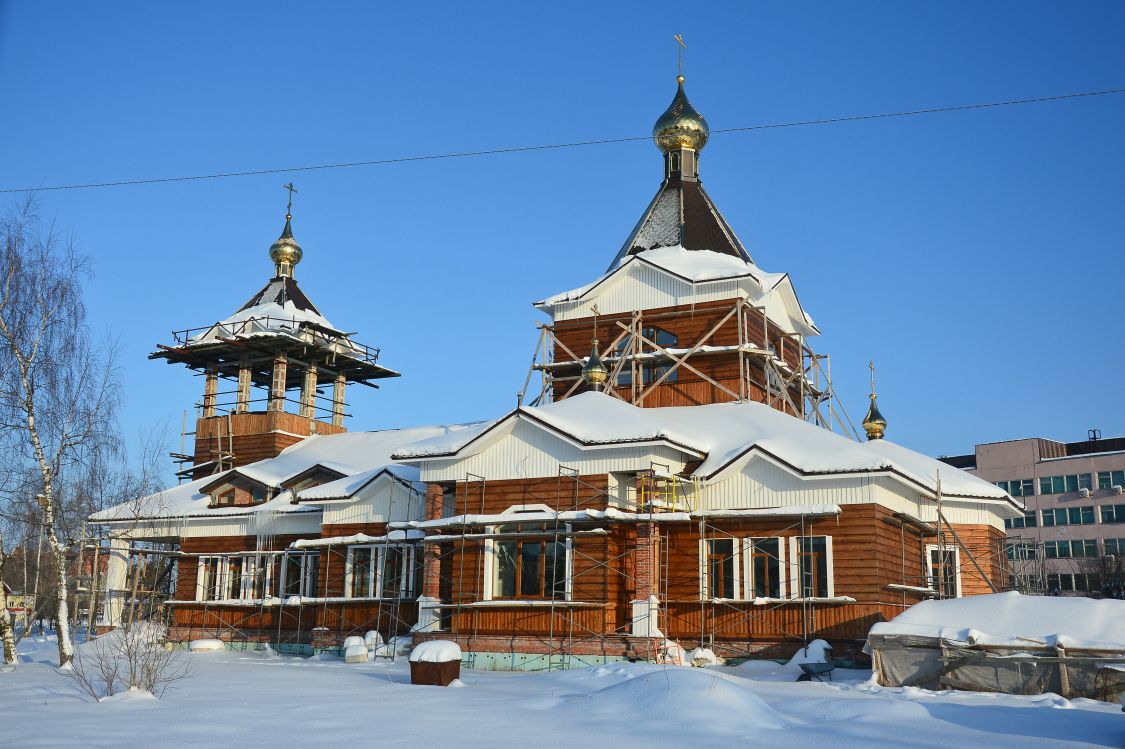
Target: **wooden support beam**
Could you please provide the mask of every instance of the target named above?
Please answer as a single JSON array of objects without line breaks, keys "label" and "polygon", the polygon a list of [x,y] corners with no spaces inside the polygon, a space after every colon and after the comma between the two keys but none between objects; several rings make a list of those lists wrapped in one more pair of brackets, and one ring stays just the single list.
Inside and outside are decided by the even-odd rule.
[{"label": "wooden support beam", "polygon": [[346,377],[342,374],[338,374],[333,385],[332,408],[332,424],[336,426],[342,426],[344,414]]},{"label": "wooden support beam", "polygon": [[209,365],[206,371],[203,404],[203,415],[205,418],[214,416],[216,411],[216,406],[218,375],[217,368],[213,365]]},{"label": "wooden support beam", "polygon": [[274,359],[268,411],[283,411],[284,407],[287,378],[287,355],[283,352],[276,352]]},{"label": "wooden support beam", "polygon": [[244,413],[249,410],[251,383],[251,371],[248,357],[243,356],[238,373],[236,402],[235,407],[235,413]]},{"label": "wooden support beam", "polygon": [[300,413],[302,417],[315,418],[315,404],[317,381],[317,369],[314,367],[308,367],[305,369],[300,401]]}]

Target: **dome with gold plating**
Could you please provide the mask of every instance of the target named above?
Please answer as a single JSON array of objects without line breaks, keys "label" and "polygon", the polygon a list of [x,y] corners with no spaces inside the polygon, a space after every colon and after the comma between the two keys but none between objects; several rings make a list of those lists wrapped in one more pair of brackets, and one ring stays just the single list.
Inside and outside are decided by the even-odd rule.
[{"label": "dome with gold plating", "polygon": [[598,389],[605,383],[608,377],[609,371],[602,361],[598,349],[598,339],[594,338],[592,343],[593,345],[591,354],[583,368],[581,374],[586,383],[593,388]]},{"label": "dome with gold plating", "polygon": [[684,78],[681,74],[677,79],[678,86],[676,94],[670,106],[657,120],[653,129],[653,137],[656,144],[663,153],[679,148],[689,148],[698,151],[704,147],[709,137],[709,128],[705,119],[690,104],[683,87]]},{"label": "dome with gold plating", "polygon": [[291,215],[287,213],[286,222],[282,234],[273,244],[269,251],[270,258],[274,262],[277,276],[291,276],[294,268],[301,260],[303,255],[301,247],[294,238],[291,227]]},{"label": "dome with gold plating", "polygon": [[876,401],[876,396],[873,392],[870,396],[870,407],[862,423],[862,425],[867,435],[868,440],[883,439],[885,432],[888,423],[879,410]]}]

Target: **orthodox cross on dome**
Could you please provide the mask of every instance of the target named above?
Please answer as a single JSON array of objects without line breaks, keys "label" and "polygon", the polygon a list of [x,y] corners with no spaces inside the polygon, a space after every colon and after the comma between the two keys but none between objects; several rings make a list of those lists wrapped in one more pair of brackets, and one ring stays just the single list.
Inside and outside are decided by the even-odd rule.
[{"label": "orthodox cross on dome", "polygon": [[592,341],[592,352],[581,372],[582,377],[589,386],[596,390],[600,390],[608,377],[608,369],[601,360],[598,349],[599,342],[597,336],[597,319],[600,313],[596,304],[591,309],[594,320],[594,335]]},{"label": "orthodox cross on dome", "polygon": [[292,202],[292,198],[293,194],[299,192],[295,187],[293,183],[290,182],[282,187],[287,190],[289,194],[287,208],[287,220],[291,220]]},{"label": "orthodox cross on dome", "polygon": [[677,54],[678,82],[683,83],[683,51],[686,47],[681,34],[675,34],[674,38],[678,44],[677,49]]},{"label": "orthodox cross on dome", "polygon": [[301,260],[303,253],[301,248],[294,238],[291,227],[292,213],[292,195],[298,191],[291,182],[282,186],[289,192],[285,225],[281,235],[270,248],[269,255],[275,266],[275,277],[292,277],[294,268]]}]

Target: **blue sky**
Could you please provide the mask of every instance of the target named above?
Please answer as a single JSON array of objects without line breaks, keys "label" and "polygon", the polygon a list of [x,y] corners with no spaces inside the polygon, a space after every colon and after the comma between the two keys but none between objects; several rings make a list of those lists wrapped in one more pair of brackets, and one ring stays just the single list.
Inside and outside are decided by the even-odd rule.
[{"label": "blue sky", "polygon": [[[1110,2],[899,3],[683,3],[450,4],[166,3],[64,4],[0,2],[0,188],[247,170],[647,134],[674,94],[675,32],[685,35],[688,95],[715,128],[1052,95],[1125,86],[1125,4]],[[823,334],[813,347],[831,355],[835,386],[857,423],[866,406],[868,358],[878,364],[880,401],[893,440],[934,455],[967,452],[978,442],[1037,435],[1075,441],[1097,426],[1105,436],[1125,434],[1121,387],[1125,269],[1125,95],[971,112],[713,136],[700,163],[705,186],[763,269],[788,271]],[[514,406],[536,341],[534,300],[593,280],[611,260],[660,182],[660,153],[644,141],[533,153],[161,185],[41,193],[41,211],[68,231],[97,266],[87,297],[93,327],[118,340],[127,402],[122,421],[129,439],[155,427],[178,448],[180,416],[202,393],[201,379],[145,357],[175,329],[209,324],[239,308],[273,273],[266,252],[283,224],[286,180],[298,183],[294,230],[306,253],[296,275],[330,321],[383,351],[383,362],[405,374],[377,392],[353,387],[353,430],[491,418]]]}]

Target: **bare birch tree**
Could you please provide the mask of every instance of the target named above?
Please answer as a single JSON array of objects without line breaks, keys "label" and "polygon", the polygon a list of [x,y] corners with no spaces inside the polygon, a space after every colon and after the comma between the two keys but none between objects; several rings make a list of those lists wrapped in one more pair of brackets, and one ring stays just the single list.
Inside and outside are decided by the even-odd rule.
[{"label": "bare birch tree", "polygon": [[68,665],[74,653],[69,628],[67,540],[64,530],[79,520],[68,516],[59,490],[64,474],[87,459],[106,439],[118,398],[112,350],[95,345],[88,329],[82,295],[82,281],[89,276],[89,263],[51,228],[40,221],[30,199],[8,213],[0,223],[0,438],[4,448],[32,463],[42,488],[38,498],[49,553],[53,556],[54,617],[60,666]]}]

